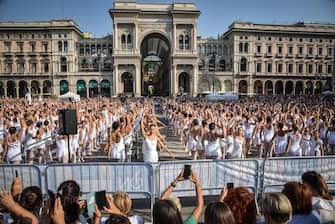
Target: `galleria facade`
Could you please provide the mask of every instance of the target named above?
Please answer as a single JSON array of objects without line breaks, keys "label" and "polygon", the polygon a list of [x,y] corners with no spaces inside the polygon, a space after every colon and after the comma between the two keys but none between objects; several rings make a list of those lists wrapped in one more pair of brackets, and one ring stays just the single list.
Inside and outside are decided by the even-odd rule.
[{"label": "galleria facade", "polygon": [[77,93],[82,97],[113,96],[124,95],[145,96],[150,93],[163,96],[175,96],[181,93],[186,93],[193,96],[201,93],[230,91],[248,95],[261,94],[267,95],[278,94],[319,94],[324,91],[333,89],[335,37],[335,24],[309,24],[301,22],[289,25],[258,24],[246,22],[233,22],[229,27],[228,31],[216,38],[202,38],[197,35],[197,23],[200,12],[193,3],[156,4],[115,1],[113,8],[109,10],[113,23],[113,35],[102,38],[93,38],[80,30],[79,26],[72,20],[53,20],[45,22],[0,22],[0,96],[24,97],[28,91],[34,95],[61,95],[69,91]]}]

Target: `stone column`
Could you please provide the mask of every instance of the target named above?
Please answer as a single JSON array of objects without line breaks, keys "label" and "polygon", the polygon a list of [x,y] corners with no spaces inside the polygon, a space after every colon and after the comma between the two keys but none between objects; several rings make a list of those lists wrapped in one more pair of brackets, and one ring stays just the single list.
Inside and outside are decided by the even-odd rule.
[{"label": "stone column", "polygon": [[193,82],[191,83],[193,83],[192,90],[193,88],[192,95],[195,96],[196,96],[198,92],[198,68],[197,64],[193,64],[193,74],[192,78]]},{"label": "stone column", "polygon": [[19,87],[15,87],[16,98],[19,98]]},{"label": "stone column", "polygon": [[171,96],[175,96],[177,92],[176,76],[176,66],[174,63],[172,66],[171,73],[170,90]]},{"label": "stone column", "polygon": [[114,94],[112,95],[117,96],[119,92],[118,87],[118,65],[116,64],[114,69],[113,84]]},{"label": "stone column", "polygon": [[136,75],[135,82],[135,96],[141,96],[141,68],[140,64],[135,64],[135,73],[136,71],[135,77]]},{"label": "stone column", "polygon": [[172,52],[174,53],[177,48],[176,47],[177,40],[176,37],[176,32],[177,34],[176,29],[176,25],[177,24],[173,23],[173,48]]},{"label": "stone column", "polygon": [[87,85],[86,90],[86,94],[87,98],[90,98],[90,96],[89,93],[90,95],[89,91],[90,87],[89,89],[89,85]]},{"label": "stone column", "polygon": [[114,49],[118,49],[118,32],[117,25],[118,25],[115,21],[114,26],[114,32],[113,36],[114,44],[113,43]]},{"label": "stone column", "polygon": [[[192,36],[193,44],[193,51],[195,52],[197,49],[197,28],[196,24],[193,24],[193,38]],[[198,54],[200,53],[199,51]]]}]

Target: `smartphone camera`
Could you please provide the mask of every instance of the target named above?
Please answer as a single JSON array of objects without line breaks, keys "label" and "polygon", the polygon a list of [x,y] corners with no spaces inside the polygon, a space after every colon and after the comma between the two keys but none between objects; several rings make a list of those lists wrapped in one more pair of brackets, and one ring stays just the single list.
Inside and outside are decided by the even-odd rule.
[{"label": "smartphone camera", "polygon": [[185,166],[184,164],[184,168],[183,177],[185,179],[189,179],[189,178],[191,175],[191,165],[186,164]]},{"label": "smartphone camera", "polygon": [[230,189],[234,188],[234,183],[230,182],[231,183],[227,183],[227,189]]}]

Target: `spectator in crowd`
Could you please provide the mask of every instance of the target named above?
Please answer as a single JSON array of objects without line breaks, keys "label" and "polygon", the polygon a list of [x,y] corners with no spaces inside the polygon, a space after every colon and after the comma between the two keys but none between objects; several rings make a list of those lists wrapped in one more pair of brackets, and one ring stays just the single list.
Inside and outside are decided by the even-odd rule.
[{"label": "spectator in crowd", "polygon": [[205,223],[208,224],[235,224],[235,220],[233,214],[230,209],[225,203],[219,202],[213,202],[209,204],[208,204],[205,211]]},{"label": "spectator in crowd", "polygon": [[282,192],[283,193],[287,196],[291,203],[292,207],[292,214],[293,214],[292,218],[289,223],[290,224],[297,224],[301,223],[308,224],[319,224],[320,222],[319,218],[314,214],[312,212],[312,193],[310,189],[305,185],[298,182],[289,182],[284,185],[284,188]]},{"label": "spectator in crowd", "polygon": [[115,206],[120,210],[123,215],[127,216],[131,224],[144,224],[144,221],[142,217],[138,215],[132,215],[131,212],[132,201],[128,194],[126,192],[120,191],[118,191],[114,193],[113,197]]},{"label": "spectator in crowd", "polygon": [[302,180],[304,184],[305,184],[311,189],[312,193],[312,208],[319,214],[321,223],[335,223],[335,201],[333,196],[329,193],[327,184],[325,180],[320,174],[320,173],[313,171],[306,171],[302,176]]},{"label": "spectator in crowd", "polygon": [[[171,183],[161,196],[160,201],[156,202],[154,206],[153,213],[153,223],[156,224],[173,223],[196,224],[200,219],[203,209],[204,205],[199,176],[191,169],[191,173],[189,177],[184,177],[184,168],[175,180],[171,182]],[[170,195],[173,191],[177,184],[182,181],[187,180],[185,179],[189,179],[195,185],[197,205],[190,216],[183,223],[181,217],[180,212],[177,207],[172,201],[168,199]]]},{"label": "spectator in crowd", "polygon": [[252,224],[256,224],[256,218],[257,212],[256,203],[254,197],[254,195],[250,193],[248,189],[244,187],[240,187],[236,188],[230,189],[225,188],[222,192],[221,196],[220,197],[220,202],[223,202],[228,205],[234,215],[235,223],[238,224],[246,224],[244,223]]},{"label": "spectator in crowd", "polygon": [[260,224],[286,224],[291,220],[292,216],[292,208],[291,204],[289,200],[284,194],[280,193],[266,193],[260,204],[261,209],[262,213],[264,216],[265,222],[260,222]]}]

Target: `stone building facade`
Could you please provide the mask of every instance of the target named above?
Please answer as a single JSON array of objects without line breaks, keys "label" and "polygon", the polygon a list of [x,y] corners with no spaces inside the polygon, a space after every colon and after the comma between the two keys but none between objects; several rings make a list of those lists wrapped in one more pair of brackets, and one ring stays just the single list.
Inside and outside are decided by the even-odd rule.
[{"label": "stone building facade", "polygon": [[332,90],[334,78],[335,24],[312,24],[300,23],[288,25],[259,24],[243,22],[233,22],[229,27],[228,31],[216,38],[202,38],[197,35],[197,23],[200,12],[193,3],[158,4],[115,1],[109,13],[113,21],[113,35],[102,38],[93,38],[80,30],[79,26],[72,20],[53,20],[45,22],[0,22],[0,96],[17,97],[24,97],[27,92],[37,95],[60,95],[69,91],[77,93],[84,97],[129,95],[140,96],[152,95],[173,96],[182,93],[192,94],[230,91],[248,95],[261,94],[318,94],[326,90]]}]

